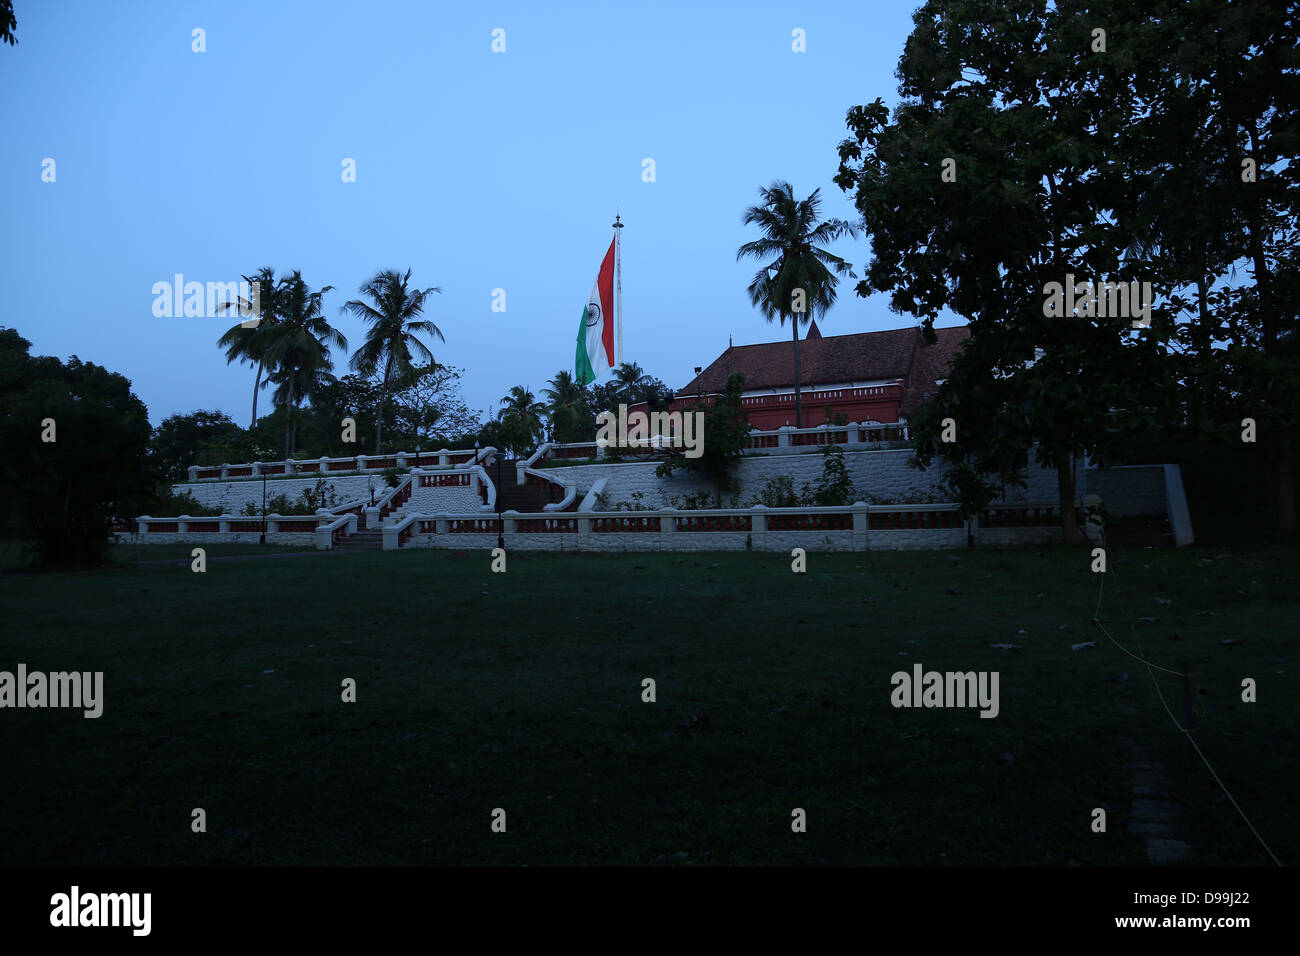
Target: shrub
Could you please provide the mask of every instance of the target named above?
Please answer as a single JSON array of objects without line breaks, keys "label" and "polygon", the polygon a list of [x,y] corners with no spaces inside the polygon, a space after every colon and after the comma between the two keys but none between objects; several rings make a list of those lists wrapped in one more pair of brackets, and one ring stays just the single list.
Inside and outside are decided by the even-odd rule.
[{"label": "shrub", "polygon": [[183,514],[193,516],[216,516],[222,514],[222,509],[218,507],[203,506],[188,489],[179,493],[169,490],[166,494],[159,496],[150,512],[163,516],[178,516]]},{"label": "shrub", "polygon": [[812,497],[815,504],[823,506],[841,506],[851,503],[854,487],[847,471],[843,450],[835,445],[827,445],[822,448],[823,464],[823,471]]},{"label": "shrub", "polygon": [[712,508],[715,504],[709,492],[703,490],[682,496],[674,496],[666,502],[674,508],[681,510],[699,510]]},{"label": "shrub", "polygon": [[785,508],[794,507],[800,504],[799,498],[795,491],[792,477],[788,474],[768,477],[759,493],[759,502],[768,508]]},{"label": "shrub", "polygon": [[632,493],[631,498],[634,499],[630,502],[623,501],[617,504],[614,510],[621,511],[625,510],[630,511],[644,511],[655,510],[644,504],[645,495],[643,492],[637,491]]},{"label": "shrub", "polygon": [[328,483],[322,478],[317,480],[313,488],[302,491],[302,497],[308,510],[300,513],[314,513],[317,509],[332,507],[339,504],[333,483]]},{"label": "shrub", "polygon": [[825,422],[833,426],[846,426],[848,423],[848,418],[846,414],[835,410],[832,404],[828,402],[825,405],[823,411]]}]

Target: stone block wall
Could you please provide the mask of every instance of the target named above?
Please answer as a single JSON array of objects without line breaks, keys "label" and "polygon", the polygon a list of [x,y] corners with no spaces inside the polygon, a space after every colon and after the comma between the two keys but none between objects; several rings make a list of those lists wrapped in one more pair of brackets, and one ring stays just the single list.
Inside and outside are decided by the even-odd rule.
[{"label": "stone block wall", "polygon": [[1115,516],[1145,516],[1166,514],[1167,508],[1166,497],[1165,466],[1161,464],[1135,466],[1119,466],[1110,468],[1089,470],[1084,476],[1085,494],[1095,494],[1100,496],[1108,513]]},{"label": "stone block wall", "polygon": [[[260,532],[240,532],[232,533],[206,532],[195,532],[169,533],[149,532],[144,534],[133,533],[121,535],[125,543],[146,545],[157,544],[190,543],[200,547],[205,544],[224,543],[259,544]],[[300,546],[305,550],[316,549],[316,536],[314,532],[296,532],[272,533],[267,534],[267,544]]]},{"label": "stone block wall", "polygon": [[[242,514],[246,504],[251,503],[261,511],[263,484],[261,480],[179,483],[172,487],[174,493],[190,492],[197,501],[206,507],[219,507],[225,513]],[[339,504],[369,498],[370,483],[374,482],[376,499],[380,497],[389,489],[379,475],[357,475],[353,476],[324,476],[327,486],[332,484]],[[303,491],[315,488],[318,477],[271,479],[266,481],[267,500],[284,493],[293,501],[298,501]]]},{"label": "stone block wall", "polygon": [[[577,483],[579,496],[585,494],[598,477],[608,478],[604,494],[611,509],[621,502],[634,503],[634,493],[641,493],[640,503],[649,509],[664,506],[669,498],[713,491],[711,483],[681,470],[667,480],[655,476],[656,462],[629,462],[546,468],[558,481]],[[912,454],[909,449],[845,451],[845,463],[858,500],[889,499],[906,501],[910,498],[932,496],[938,501],[941,472],[935,467],[923,472],[907,466]],[[805,483],[815,487],[823,468],[823,456],[817,451],[791,455],[766,455],[743,458],[736,471],[739,489],[735,494],[741,507],[756,501],[768,478],[790,474],[797,493]],[[1008,489],[1007,501],[1053,500],[1057,495],[1056,471],[1030,466],[1025,489]],[[728,493],[722,503],[731,506]]]}]

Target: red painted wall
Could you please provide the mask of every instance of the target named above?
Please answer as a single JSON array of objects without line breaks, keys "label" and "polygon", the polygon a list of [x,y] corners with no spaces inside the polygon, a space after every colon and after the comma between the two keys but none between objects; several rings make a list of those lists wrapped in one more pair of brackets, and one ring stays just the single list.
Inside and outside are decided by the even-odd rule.
[{"label": "red painted wall", "polygon": [[[812,388],[802,391],[803,427],[815,427],[825,422],[824,407],[829,403],[835,413],[842,414],[851,422],[876,421],[884,423],[896,422],[903,395],[901,386],[888,385],[858,388],[824,389]],[[743,402],[752,428],[767,431],[795,424],[795,401],[791,395],[744,397]],[[687,411],[697,403],[697,399],[678,397],[672,402],[670,409],[674,411]],[[628,411],[646,411],[645,403],[629,407]]]}]

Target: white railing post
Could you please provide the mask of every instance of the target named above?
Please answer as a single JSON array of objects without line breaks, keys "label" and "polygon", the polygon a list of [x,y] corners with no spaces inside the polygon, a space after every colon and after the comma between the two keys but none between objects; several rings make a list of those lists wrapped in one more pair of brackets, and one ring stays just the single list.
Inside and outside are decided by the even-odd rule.
[{"label": "white railing post", "polygon": [[868,550],[869,521],[868,517],[870,508],[865,502],[857,501],[852,504],[853,520],[853,540],[854,550]]},{"label": "white railing post", "polygon": [[663,550],[671,550],[671,542],[665,540],[665,535],[671,535],[675,533],[675,517],[678,513],[677,509],[668,508],[664,509],[659,509],[659,529],[660,545]]}]

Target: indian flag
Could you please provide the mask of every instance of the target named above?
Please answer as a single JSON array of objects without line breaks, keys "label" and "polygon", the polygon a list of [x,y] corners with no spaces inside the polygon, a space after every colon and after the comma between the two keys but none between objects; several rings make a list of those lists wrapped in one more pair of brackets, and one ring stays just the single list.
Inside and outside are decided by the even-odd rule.
[{"label": "indian flag", "polygon": [[582,385],[593,381],[600,372],[614,365],[614,322],[613,283],[616,242],[612,240],[592,288],[583,312],[578,333],[575,362],[575,377]]}]

